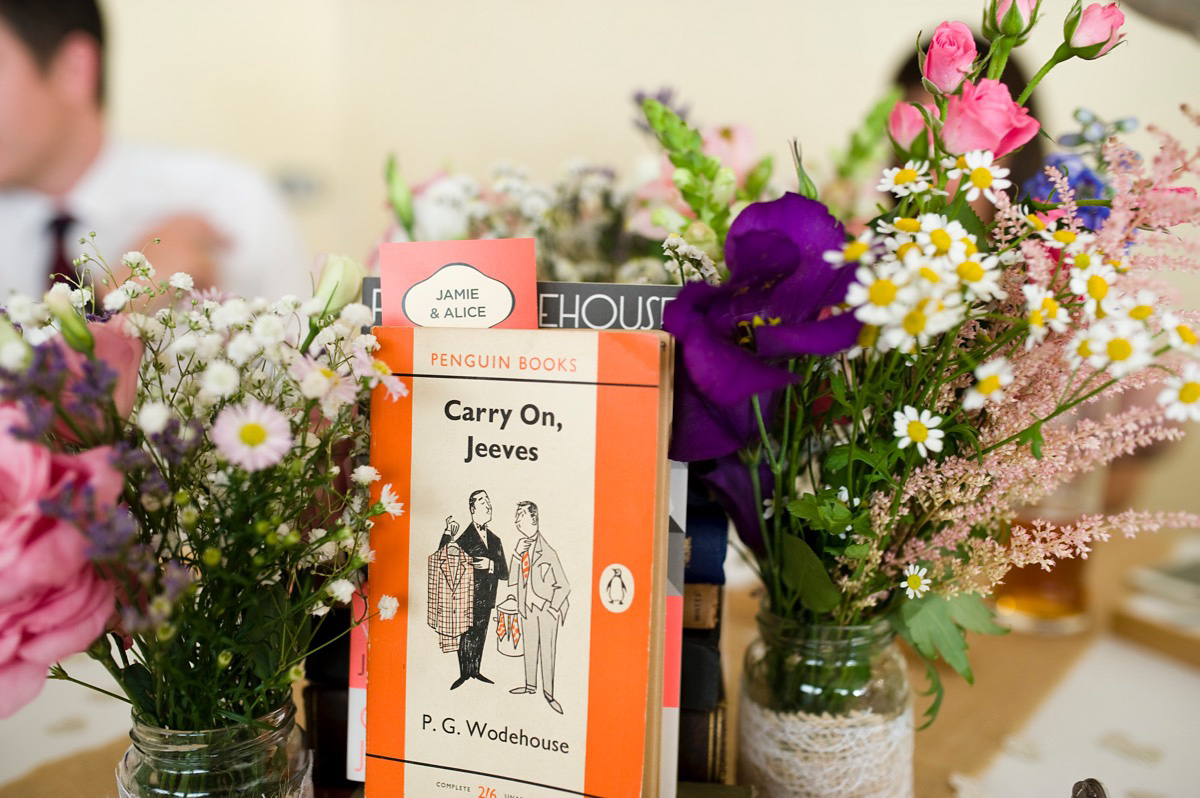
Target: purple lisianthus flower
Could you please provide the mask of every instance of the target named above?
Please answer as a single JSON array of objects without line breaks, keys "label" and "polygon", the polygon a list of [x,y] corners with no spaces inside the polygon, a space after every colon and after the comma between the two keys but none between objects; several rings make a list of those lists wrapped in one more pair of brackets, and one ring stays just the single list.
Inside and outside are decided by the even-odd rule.
[{"label": "purple lisianthus flower", "polygon": [[[845,230],[822,203],[789,193],[777,200],[749,205],[737,218],[729,231],[725,251],[730,280],[720,285],[689,283],[665,309],[663,326],[680,344],[682,373],[676,385],[678,421],[671,455],[682,460],[683,449],[703,446],[709,458],[732,452],[755,435],[751,399],[756,395],[770,395],[803,378],[778,362],[802,355],[832,355],[854,346],[862,325],[850,314],[830,315],[829,309],[841,303],[854,276],[853,268],[838,268],[824,261],[823,253],[844,246]],[[709,436],[711,441],[683,440]]]},{"label": "purple lisianthus flower", "polygon": [[751,468],[757,468],[762,500],[773,499],[774,483],[771,472],[766,463],[760,463],[756,466],[746,464],[736,455],[728,455],[716,461],[714,468],[701,478],[708,485],[714,497],[731,520],[742,542],[756,554],[764,554],[766,550],[763,538],[762,522],[764,507],[756,501],[751,472]]}]

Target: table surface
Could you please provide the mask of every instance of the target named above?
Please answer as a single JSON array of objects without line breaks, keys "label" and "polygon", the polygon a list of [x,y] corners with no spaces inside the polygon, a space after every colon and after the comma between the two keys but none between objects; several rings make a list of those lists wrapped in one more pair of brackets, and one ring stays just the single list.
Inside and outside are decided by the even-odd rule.
[{"label": "table surface", "polygon": [[[953,772],[974,775],[984,770],[1007,738],[1016,733],[1092,642],[1121,597],[1123,574],[1131,567],[1163,559],[1179,535],[1172,533],[1131,540],[1115,540],[1098,545],[1087,565],[1086,573],[1095,624],[1092,632],[1068,637],[1052,638],[1013,634],[1001,637],[973,636],[970,640],[970,656],[976,679],[973,687],[946,668],[941,669],[947,693],[939,718],[933,726],[917,734],[915,760],[916,794],[922,798],[949,798],[955,794],[948,779]],[[0,798],[115,798],[113,769],[129,740],[123,736],[97,748],[72,754],[0,787]],[[722,645],[728,685],[738,684],[742,653],[754,635],[753,617],[758,605],[749,588],[735,588],[728,590]],[[910,675],[915,690],[925,686],[924,666],[914,666]],[[735,761],[731,747],[736,739],[736,717],[729,718],[730,763]],[[917,713],[923,711],[922,699],[918,698]]]}]

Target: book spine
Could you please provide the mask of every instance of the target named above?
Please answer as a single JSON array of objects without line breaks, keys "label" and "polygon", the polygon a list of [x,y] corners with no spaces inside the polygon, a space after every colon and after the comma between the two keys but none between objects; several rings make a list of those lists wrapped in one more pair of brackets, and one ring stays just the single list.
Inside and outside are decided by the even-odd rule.
[{"label": "book spine", "polygon": [[680,734],[680,753],[678,775],[680,781],[720,783],[726,780],[726,705],[723,700],[719,705],[708,711],[686,710],[681,711]]},{"label": "book spine", "polygon": [[721,604],[721,585],[692,583],[684,585],[683,600],[683,627],[687,629],[714,629],[718,626]]}]

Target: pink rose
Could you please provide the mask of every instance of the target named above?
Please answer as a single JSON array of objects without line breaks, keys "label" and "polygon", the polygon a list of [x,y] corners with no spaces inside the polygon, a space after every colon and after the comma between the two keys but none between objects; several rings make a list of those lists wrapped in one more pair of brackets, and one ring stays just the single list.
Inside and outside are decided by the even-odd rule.
[{"label": "pink rose", "polygon": [[[136,399],[140,366],[145,346],[141,340],[127,331],[125,317],[119,314],[104,322],[94,321],[87,324],[88,331],[92,337],[94,358],[105,363],[115,374],[115,381],[112,388],[112,397],[116,411],[121,418],[127,418],[131,412]],[[60,339],[56,342],[63,355],[67,369],[70,374],[64,391],[63,406],[70,406],[76,392],[74,383],[82,378],[88,357],[72,349]],[[78,437],[61,418],[55,422],[55,431],[67,441],[78,443]]]},{"label": "pink rose", "polygon": [[[894,141],[900,149],[908,150],[919,135],[927,131],[925,118],[915,104],[904,101],[898,101],[888,117],[888,131]],[[936,106],[926,105],[926,109],[933,119],[939,115]]]},{"label": "pink rose", "polygon": [[977,86],[965,81],[961,94],[948,98],[945,118],[942,130],[942,141],[948,152],[958,155],[975,150],[990,150],[998,158],[1027,143],[1038,131],[1040,123],[1029,114],[1027,109],[1014,102],[1007,87],[999,81],[982,78]]},{"label": "pink rose", "polygon": [[1104,6],[1097,3],[1091,5],[1079,12],[1078,4],[1069,15],[1064,26],[1065,37],[1073,55],[1090,60],[1106,54],[1124,38],[1124,34],[1117,33],[1126,19],[1115,2]]},{"label": "pink rose", "polygon": [[88,541],[76,526],[42,511],[41,501],[60,499],[66,489],[90,488],[95,507],[112,507],[119,497],[124,479],[109,463],[110,449],[93,449],[78,455],[60,454],[12,436],[11,429],[29,424],[23,412],[12,405],[0,405],[0,718],[9,715],[38,693],[51,664],[90,645],[102,633],[113,610],[114,593],[110,584],[100,578],[88,558]]},{"label": "pink rose", "polygon": [[1004,35],[1013,36],[1020,36],[1028,32],[1032,26],[1033,18],[1040,0],[1000,0],[993,7],[992,21],[997,31]]},{"label": "pink rose", "polygon": [[973,36],[969,28],[963,23],[957,22],[944,22],[935,30],[926,53],[922,71],[925,77],[944,94],[951,94],[961,85],[965,77],[969,73],[976,58],[976,49]]}]

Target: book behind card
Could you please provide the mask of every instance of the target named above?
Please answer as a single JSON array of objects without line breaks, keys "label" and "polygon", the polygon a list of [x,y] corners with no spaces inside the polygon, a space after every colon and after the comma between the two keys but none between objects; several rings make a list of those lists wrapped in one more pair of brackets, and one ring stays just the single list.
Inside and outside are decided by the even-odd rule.
[{"label": "book behind card", "polygon": [[548,798],[568,794],[622,798],[659,795],[667,534],[667,459],[672,351],[669,338],[658,333],[378,328],[379,356],[409,386],[410,398],[393,404],[381,391],[372,402],[372,462],[405,512],[378,519],[371,538],[376,557],[370,573],[370,606],[374,611],[383,595],[398,598],[400,610],[391,621],[372,619],[369,631],[366,756],[368,797],[472,795]]}]

